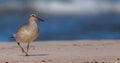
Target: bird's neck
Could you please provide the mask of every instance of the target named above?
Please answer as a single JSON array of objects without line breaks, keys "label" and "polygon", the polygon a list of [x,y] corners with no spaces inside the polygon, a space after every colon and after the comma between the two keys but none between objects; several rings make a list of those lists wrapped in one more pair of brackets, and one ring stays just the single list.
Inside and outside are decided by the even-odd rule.
[{"label": "bird's neck", "polygon": [[28,24],[32,26],[36,25],[35,26],[37,25],[36,21],[33,21],[29,20]]},{"label": "bird's neck", "polygon": [[28,24],[30,28],[34,29],[38,28],[38,26],[36,22],[37,21],[29,21]]},{"label": "bird's neck", "polygon": [[32,17],[28,19],[30,20],[28,21],[35,21],[36,23],[37,19]]}]

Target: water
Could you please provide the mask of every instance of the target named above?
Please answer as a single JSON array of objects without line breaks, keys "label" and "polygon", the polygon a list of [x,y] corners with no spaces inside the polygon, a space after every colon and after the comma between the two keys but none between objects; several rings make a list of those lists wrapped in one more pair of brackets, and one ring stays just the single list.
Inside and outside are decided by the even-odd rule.
[{"label": "water", "polygon": [[[88,39],[120,39],[120,14],[114,13],[102,13],[98,14],[94,14],[78,15],[47,15],[43,14],[45,15],[40,15],[45,21],[44,23],[38,22],[37,22],[39,26],[40,30],[40,35],[37,40],[80,40],[85,39],[83,40]],[[10,38],[12,35],[17,29],[21,24],[25,23],[28,19],[28,14],[24,13],[20,13],[21,12],[17,13],[12,13],[0,14],[0,20],[1,18],[0,27],[0,41],[14,41],[14,39]]]}]

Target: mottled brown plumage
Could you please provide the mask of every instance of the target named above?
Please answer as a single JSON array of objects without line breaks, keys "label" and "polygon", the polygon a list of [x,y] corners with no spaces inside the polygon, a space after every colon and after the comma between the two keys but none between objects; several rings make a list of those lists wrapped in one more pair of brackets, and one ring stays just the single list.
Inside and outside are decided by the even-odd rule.
[{"label": "mottled brown plumage", "polygon": [[[45,21],[39,18],[38,17],[36,14],[31,14],[29,18],[29,21],[18,28],[18,29],[14,35],[13,35],[17,42],[17,43],[21,49],[23,53],[24,52],[26,55],[27,57],[28,55],[28,51],[30,42],[34,41],[38,36],[39,34],[39,29],[36,22],[38,20]],[[19,44],[22,43],[28,43],[27,47],[27,51],[25,51],[21,45]]]}]

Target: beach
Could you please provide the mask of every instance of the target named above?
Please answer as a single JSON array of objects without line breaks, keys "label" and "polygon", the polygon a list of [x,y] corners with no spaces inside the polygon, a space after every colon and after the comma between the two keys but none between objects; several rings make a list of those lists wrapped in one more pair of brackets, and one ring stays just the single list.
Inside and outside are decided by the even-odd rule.
[{"label": "beach", "polygon": [[[16,43],[17,42],[0,42],[0,63],[120,63],[120,40],[73,40],[69,41],[41,41],[33,42],[30,44],[29,55],[30,56],[24,56],[24,52],[23,54],[20,49]],[[22,44],[23,47],[26,47],[26,44]]]}]

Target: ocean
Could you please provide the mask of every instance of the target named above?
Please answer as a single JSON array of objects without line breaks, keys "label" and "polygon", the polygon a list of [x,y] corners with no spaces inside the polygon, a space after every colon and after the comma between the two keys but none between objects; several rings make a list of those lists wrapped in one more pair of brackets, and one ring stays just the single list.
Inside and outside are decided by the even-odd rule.
[{"label": "ocean", "polygon": [[[40,29],[40,34],[38,38],[36,39],[39,40],[94,40],[111,39],[120,39],[120,14],[118,13],[100,13],[96,14],[92,14],[76,15],[52,15],[44,14],[38,15],[45,20],[44,24],[43,22],[37,22]],[[13,36],[11,35],[16,32],[17,28],[23,24],[24,23],[28,21],[28,15],[30,14],[19,12],[15,13],[6,13],[0,14],[0,41],[14,41],[14,39],[9,37]]]}]

